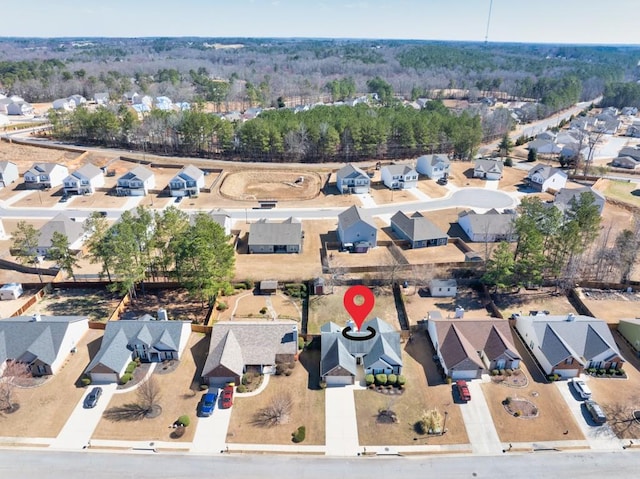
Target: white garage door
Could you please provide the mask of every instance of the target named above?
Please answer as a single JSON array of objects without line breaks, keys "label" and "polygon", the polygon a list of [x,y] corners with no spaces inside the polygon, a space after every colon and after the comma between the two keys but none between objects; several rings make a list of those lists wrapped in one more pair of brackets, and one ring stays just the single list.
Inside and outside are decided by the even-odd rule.
[{"label": "white garage door", "polygon": [[450,372],[452,380],[463,379],[476,379],[478,376],[478,371],[476,370],[455,370]]},{"label": "white garage door", "polygon": [[91,379],[93,384],[101,384],[112,383],[117,382],[117,375],[114,373],[91,373]]},{"label": "white garage door", "polygon": [[558,369],[554,371],[557,374],[562,378],[568,378],[577,377],[580,370],[576,369]]},{"label": "white garage door", "polygon": [[235,378],[233,377],[209,377],[209,386],[212,387],[217,387],[222,388],[226,384],[231,382],[231,383],[235,382]]},{"label": "white garage door", "polygon": [[353,384],[354,378],[351,376],[326,376],[325,379],[327,386],[338,386],[349,385]]}]

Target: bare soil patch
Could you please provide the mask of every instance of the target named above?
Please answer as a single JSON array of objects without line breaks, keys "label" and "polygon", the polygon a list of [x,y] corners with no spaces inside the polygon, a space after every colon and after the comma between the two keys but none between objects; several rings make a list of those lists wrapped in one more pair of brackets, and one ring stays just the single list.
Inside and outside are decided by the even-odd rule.
[{"label": "bare soil patch", "polygon": [[21,175],[35,163],[39,162],[52,163],[60,163],[66,165],[67,161],[71,161],[77,158],[81,154],[74,152],[68,152],[52,149],[35,147],[0,141],[0,162],[5,160],[14,162],[18,167],[19,172]]},{"label": "bare soil patch", "polygon": [[[253,292],[242,291],[230,296],[219,297],[219,300],[227,304],[227,309],[223,311],[216,311],[216,321],[238,320],[253,321],[259,320],[288,319],[299,321],[301,320],[301,305],[299,299],[289,297],[282,293],[278,293],[271,295],[260,295]],[[264,313],[259,312],[264,308],[268,310]],[[275,317],[272,316],[271,312],[275,312]]]},{"label": "bare soil patch", "polygon": [[611,324],[617,324],[621,318],[629,318],[640,317],[640,293],[636,292],[628,293],[624,291],[608,290],[609,291],[577,288],[577,291],[584,304],[588,307],[595,317],[606,321]]},{"label": "bare soil patch", "polygon": [[405,202],[416,201],[417,198],[408,190],[392,190],[388,188],[382,183],[372,183],[370,190],[370,194],[376,204],[380,205]]},{"label": "bare soil patch", "polygon": [[439,311],[443,318],[453,318],[457,306],[464,308],[466,318],[482,319],[491,317],[483,305],[477,292],[471,288],[459,287],[457,296],[455,298],[431,297],[428,291],[428,284],[419,284],[417,287],[411,286],[405,290],[404,295],[405,307],[410,320],[410,324],[415,325],[420,320],[426,317],[429,311]]},{"label": "bare soil patch", "polygon": [[402,249],[403,256],[412,264],[431,264],[438,263],[461,262],[465,261],[465,254],[454,244],[449,243],[449,244],[442,246],[412,249],[406,247]]},{"label": "bare soil patch", "polygon": [[144,294],[140,294],[129,304],[121,315],[121,319],[133,319],[145,314],[150,314],[155,316],[159,308],[166,309],[169,320],[183,320],[201,323],[205,320],[206,315],[208,311],[208,306],[191,297],[185,289],[178,289],[176,290],[164,290],[148,291]]},{"label": "bare soil patch", "polygon": [[575,309],[568,300],[566,296],[555,291],[555,288],[541,288],[537,290],[526,290],[522,289],[517,293],[506,293],[492,294],[495,303],[502,313],[505,318],[510,317],[514,312],[523,315],[528,315],[530,311],[548,311],[552,315],[563,315],[571,313],[577,314]]},{"label": "bare soil patch", "polygon": [[[256,200],[273,199],[277,200],[310,199],[317,196],[322,186],[321,176],[316,173],[306,171],[284,170],[239,171],[227,174],[223,179],[220,188],[220,193],[227,198],[241,200],[251,199]],[[296,182],[301,177],[302,181]]]},{"label": "bare soil patch", "polygon": [[99,321],[106,321],[115,309],[121,298],[117,295],[109,292],[105,289],[101,288],[83,289],[80,288],[76,289],[55,289],[44,297],[40,301],[30,308],[28,314],[38,313],[46,315],[54,315],[58,316],[73,315],[87,315],[90,320]]},{"label": "bare soil patch", "polygon": [[429,179],[425,176],[421,176],[419,181],[417,185],[418,190],[427,195],[431,198],[440,198],[445,196],[449,192],[445,186],[440,185],[434,180]]}]

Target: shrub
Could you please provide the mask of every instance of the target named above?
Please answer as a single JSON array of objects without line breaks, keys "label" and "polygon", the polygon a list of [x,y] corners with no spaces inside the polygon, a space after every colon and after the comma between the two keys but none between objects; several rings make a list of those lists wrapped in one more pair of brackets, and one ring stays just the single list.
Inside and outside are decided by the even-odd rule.
[{"label": "shrub", "polygon": [[404,386],[406,383],[406,379],[403,375],[399,375],[397,378],[396,384],[399,386]]},{"label": "shrub", "polygon": [[519,411],[515,411],[514,414],[515,417],[520,417],[522,414],[522,412],[518,410]]},{"label": "shrub", "polygon": [[190,425],[190,419],[188,415],[181,415],[175,423],[181,426],[186,427]]},{"label": "shrub", "polygon": [[134,360],[134,361],[138,367],[139,365],[140,367],[141,362],[141,358],[140,357],[136,357]]},{"label": "shrub", "polygon": [[287,368],[286,364],[284,363],[277,363],[276,366],[276,375],[280,375],[284,374],[284,373]]},{"label": "shrub", "polygon": [[598,369],[597,374],[600,375],[604,375],[606,372],[606,370],[604,369]]},{"label": "shrub", "polygon": [[511,403],[512,399],[511,397],[506,397],[504,401],[503,402],[504,405],[509,405]]},{"label": "shrub", "polygon": [[513,165],[513,160],[509,157],[507,157],[504,162],[504,166],[508,167],[512,167]]},{"label": "shrub", "polygon": [[210,389],[208,388],[210,387],[206,384],[200,384],[200,390],[203,391]]},{"label": "shrub", "polygon": [[262,307],[259,312],[261,313],[259,314],[266,314],[268,310],[267,307]]},{"label": "shrub", "polygon": [[241,384],[242,385],[238,385],[237,388],[236,387],[238,393],[245,393],[247,389],[245,385]]},{"label": "shrub", "polygon": [[506,374],[506,373],[505,369],[501,369],[500,368],[499,373],[501,376],[505,376]]},{"label": "shrub", "polygon": [[131,374],[136,369],[137,365],[137,363],[133,361],[129,363],[125,371],[126,373]]},{"label": "shrub", "polygon": [[244,282],[246,289],[250,290],[254,288],[255,284],[253,280],[251,279],[246,279]]},{"label": "shrub", "polygon": [[222,291],[223,296],[229,296],[233,295],[235,291],[234,290],[233,286],[229,283],[227,283]]},{"label": "shrub", "polygon": [[85,387],[91,384],[91,379],[88,377],[83,377],[81,380],[81,381],[82,386],[86,386]]},{"label": "shrub", "polygon": [[216,307],[217,310],[220,311],[225,311],[228,307],[227,303],[223,302],[219,302]]},{"label": "shrub", "polygon": [[372,374],[368,374],[366,375],[365,376],[365,382],[367,386],[368,386],[372,385],[375,381],[374,375]]},{"label": "shrub", "polygon": [[291,369],[287,369],[284,371],[284,375],[286,376],[290,376],[292,374],[292,370]]},{"label": "shrub", "polygon": [[128,373],[126,373],[122,375],[120,379],[120,383],[124,385],[125,384],[132,380],[132,374]]},{"label": "shrub", "polygon": [[326,389],[327,385],[326,381],[321,380],[319,384],[319,385],[321,389]]},{"label": "shrub", "polygon": [[626,374],[624,370],[624,369],[621,368],[617,370],[618,374],[621,375],[621,376]]},{"label": "shrub", "polygon": [[588,368],[587,371],[590,374],[596,374],[597,370],[596,368]]},{"label": "shrub", "polygon": [[397,381],[397,375],[393,374],[389,374],[387,377],[387,383],[391,385],[396,385]]},{"label": "shrub", "polygon": [[388,379],[386,374],[376,374],[375,377],[375,383],[378,385],[386,385]]},{"label": "shrub", "polygon": [[446,383],[449,385],[451,385],[453,381],[451,377],[449,376],[447,376],[446,379]]},{"label": "shrub", "polygon": [[295,431],[297,432],[292,433],[292,441],[295,443],[299,443],[304,441],[306,434],[306,430],[305,426],[301,426]]},{"label": "shrub", "polygon": [[614,369],[609,369],[608,372],[609,375],[614,375],[616,374],[616,370]]},{"label": "shrub", "polygon": [[506,369],[505,372],[506,376],[508,377],[512,376],[513,371],[510,369]]},{"label": "shrub", "polygon": [[497,376],[499,373],[500,372],[496,369],[495,369],[491,370],[492,377],[493,376]]},{"label": "shrub", "polygon": [[299,350],[303,350],[305,346],[305,341],[303,337],[298,337],[298,348]]}]

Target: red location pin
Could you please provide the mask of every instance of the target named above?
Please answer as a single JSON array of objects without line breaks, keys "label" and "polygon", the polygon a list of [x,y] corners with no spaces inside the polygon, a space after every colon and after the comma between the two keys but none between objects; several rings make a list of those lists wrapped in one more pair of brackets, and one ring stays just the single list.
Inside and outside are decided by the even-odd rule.
[{"label": "red location pin", "polygon": [[[356,285],[349,288],[344,294],[343,303],[345,308],[354,321],[359,331],[368,314],[371,312],[375,304],[375,298],[372,292],[368,287],[361,285]],[[362,302],[358,305],[355,300],[358,295],[362,298]]]}]

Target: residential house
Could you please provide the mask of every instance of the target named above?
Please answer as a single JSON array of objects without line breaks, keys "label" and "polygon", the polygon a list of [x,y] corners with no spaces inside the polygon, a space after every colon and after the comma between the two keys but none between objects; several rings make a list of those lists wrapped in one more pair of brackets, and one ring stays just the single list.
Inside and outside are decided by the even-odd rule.
[{"label": "residential house", "polygon": [[370,185],[371,181],[369,175],[361,169],[351,164],[348,164],[336,172],[336,187],[341,194],[348,193],[368,193],[370,189]]},{"label": "residential house", "polygon": [[635,122],[627,128],[626,136],[637,138],[640,138],[640,124],[639,122]]},{"label": "residential house", "polygon": [[621,111],[621,115],[630,116],[636,116],[638,112],[638,108],[636,107],[623,107]]},{"label": "residential house", "polygon": [[0,300],[14,300],[19,298],[23,293],[23,287],[21,283],[17,283],[13,282],[14,283],[8,283],[0,287]]},{"label": "residential house", "polygon": [[573,200],[574,201],[579,201],[582,194],[585,193],[590,193],[593,197],[593,202],[598,208],[600,214],[602,214],[606,200],[606,198],[598,191],[590,187],[585,187],[570,189],[572,188],[562,188],[556,193],[553,204],[563,213],[568,210]]},{"label": "residential house", "polygon": [[34,115],[34,110],[33,106],[29,103],[24,101],[13,101],[7,105],[6,109],[8,115],[20,115],[24,116],[29,115]]},{"label": "residential house", "polygon": [[229,214],[225,211],[221,209],[217,208],[210,211],[209,216],[224,229],[225,235],[231,235],[232,220]]},{"label": "residential house", "polygon": [[42,188],[54,188],[62,185],[68,173],[67,167],[59,164],[51,163],[35,163],[29,170],[24,173],[24,181],[25,187],[29,189]]},{"label": "residential house", "polygon": [[250,225],[248,244],[249,253],[298,253],[301,251],[303,234],[302,229],[302,225],[299,219],[291,217],[281,222],[268,222],[266,219],[262,219],[257,222]]},{"label": "residential house", "polygon": [[122,98],[123,102],[130,104],[140,103],[139,102],[140,95],[136,92],[132,91],[128,91],[123,94]]},{"label": "residential house", "polygon": [[105,182],[103,170],[92,164],[85,164],[77,170],[72,173],[64,179],[64,188],[65,194],[69,195],[73,194],[78,195],[85,195],[95,193],[96,189],[104,186]]},{"label": "residential house", "polygon": [[169,111],[173,109],[173,105],[172,100],[168,97],[164,96],[160,96],[155,98],[154,104],[154,108],[165,111]]},{"label": "residential house", "polygon": [[87,102],[86,98],[81,95],[77,94],[75,94],[68,97],[68,101],[69,101],[73,108],[76,108],[87,103]]},{"label": "residential house", "polygon": [[635,159],[640,161],[640,145],[637,145],[633,146],[628,146],[624,147],[619,151],[618,156],[619,157],[627,156]]},{"label": "residential house", "polygon": [[584,145],[588,145],[588,139],[589,135],[581,130],[562,130],[557,133],[556,140],[556,144],[563,145],[573,143],[580,143]]},{"label": "residential house", "polygon": [[622,319],[620,320],[617,328],[619,332],[634,349],[637,355],[640,355],[640,318],[631,318],[629,319]]},{"label": "residential house", "polygon": [[431,155],[426,155],[420,156],[417,160],[417,164],[416,169],[420,174],[425,175],[431,179],[437,180],[437,179],[448,176],[450,171],[450,160],[446,155],[436,154]]},{"label": "residential house", "polygon": [[448,243],[448,235],[445,233],[433,223],[418,212],[415,213],[409,217],[403,211],[399,211],[393,215],[390,221],[392,231],[402,239],[410,243],[411,248],[419,248],[437,246],[442,246]]},{"label": "residential house", "polygon": [[189,165],[182,168],[178,174],[171,179],[169,183],[170,195],[173,197],[180,197],[187,196],[191,197],[198,196],[205,183],[205,175],[203,171],[193,165]]},{"label": "residential house", "polygon": [[593,368],[602,369],[620,369],[625,361],[620,353],[610,330],[606,322],[589,316],[570,314],[561,316],[544,315],[528,316],[517,316],[515,326],[524,343],[535,357],[545,373],[549,375],[557,374],[562,378],[578,377],[585,369]]},{"label": "residential house", "polygon": [[384,185],[391,189],[408,189],[417,187],[418,177],[418,173],[412,166],[406,165],[388,165],[381,168],[381,178]]},{"label": "residential house", "polygon": [[15,361],[25,364],[32,376],[44,376],[56,374],[64,364],[68,356],[76,348],[88,329],[88,318],[84,316],[50,316],[35,314],[31,316],[18,316],[0,320],[0,377],[8,361]]},{"label": "residential house", "polygon": [[157,319],[150,315],[146,314],[137,319],[123,319],[107,322],[100,348],[84,372],[90,376],[93,383],[109,383],[118,382],[124,374],[129,363],[138,358],[143,362],[160,362],[174,359],[179,361],[187,345],[191,331],[191,321],[185,321]]},{"label": "residential house", "polygon": [[542,164],[536,164],[528,173],[526,180],[530,187],[537,191],[544,192],[550,189],[557,191],[565,187],[568,176],[565,172],[557,168]]},{"label": "residential house", "polygon": [[8,161],[0,161],[0,188],[8,186],[16,181],[19,177],[18,167],[15,163]]},{"label": "residential house", "polygon": [[538,140],[542,140],[555,142],[557,137],[556,133],[553,132],[549,130],[546,130],[536,135],[536,139]]},{"label": "residential house", "polygon": [[59,98],[61,99],[57,99],[52,102],[52,108],[57,111],[70,111],[74,109],[75,108],[75,104],[71,105],[73,104],[66,98]]},{"label": "residential house", "polygon": [[517,238],[513,225],[516,215],[514,212],[507,212],[501,213],[494,209],[492,209],[483,214],[476,213],[471,210],[459,213],[457,222],[472,242],[480,242],[515,241]]},{"label": "residential house", "polygon": [[373,219],[367,211],[354,205],[349,208],[338,215],[338,220],[337,235],[342,247],[342,248],[351,249],[355,252],[367,252],[369,248],[374,248],[377,243],[377,228]]},{"label": "residential house", "polygon": [[203,383],[213,386],[233,382],[240,384],[243,374],[249,370],[253,370],[261,374],[275,374],[277,364],[293,362],[298,351],[298,327],[296,321],[284,320],[245,322],[234,321],[215,323],[212,329],[209,350],[203,369],[202,376]]},{"label": "residential house", "polygon": [[42,226],[39,231],[38,244],[36,249],[37,255],[47,257],[52,244],[53,237],[56,232],[66,236],[69,243],[69,249],[73,251],[80,251],[82,247],[83,243],[86,238],[86,233],[82,222],[73,220],[65,213],[60,213]]},{"label": "residential house", "polygon": [[589,147],[582,143],[576,142],[568,142],[561,146],[560,157],[567,159],[574,159],[580,157],[587,158],[589,154]]},{"label": "residential house", "polygon": [[630,156],[619,156],[612,161],[612,166],[620,168],[630,169],[635,170],[640,168],[640,158],[637,159]]},{"label": "residential house", "polygon": [[151,170],[143,166],[136,166],[117,180],[116,193],[119,196],[146,196],[155,186],[155,176]]},{"label": "residential house", "polygon": [[456,297],[457,293],[457,281],[454,279],[449,279],[445,280],[439,279],[432,279],[429,283],[429,290],[432,297]]},{"label": "residential house", "polygon": [[97,105],[106,105],[108,104],[110,100],[110,96],[108,92],[98,92],[93,95],[93,99]]},{"label": "residential house", "polygon": [[133,103],[135,105],[142,105],[146,106],[149,110],[152,108],[153,104],[153,99],[151,96],[147,95],[138,95],[138,96],[134,98]]},{"label": "residential house", "polygon": [[480,378],[482,374],[486,374],[493,370],[510,369],[519,369],[521,359],[515,346],[509,322],[505,320],[487,319],[430,319],[426,322],[429,336],[437,356],[446,376],[454,380],[462,379],[467,380]]},{"label": "residential house", "polygon": [[375,330],[375,335],[371,338],[364,340],[350,340],[342,334],[342,328],[332,321],[321,326],[321,349],[320,376],[327,386],[338,386],[354,384],[359,364],[364,368],[364,374],[402,374],[403,363],[400,342],[400,334],[387,323],[376,317],[363,323],[360,331],[354,331],[352,326],[348,334],[353,337],[370,335],[369,328]]},{"label": "residential house", "polygon": [[474,178],[482,178],[488,180],[499,180],[502,178],[502,174],[504,166],[502,160],[496,159],[477,159],[475,161],[473,175]]},{"label": "residential house", "polygon": [[529,150],[535,150],[539,154],[559,154],[562,150],[561,146],[556,143],[552,140],[547,140],[537,139],[528,143],[527,148]]}]

